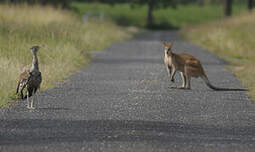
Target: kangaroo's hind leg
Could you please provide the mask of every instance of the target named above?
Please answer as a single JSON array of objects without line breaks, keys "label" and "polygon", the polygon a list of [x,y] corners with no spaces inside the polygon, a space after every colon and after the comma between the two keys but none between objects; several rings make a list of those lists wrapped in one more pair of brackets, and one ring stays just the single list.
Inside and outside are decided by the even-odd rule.
[{"label": "kangaroo's hind leg", "polygon": [[180,72],[182,80],[182,84],[181,88],[185,88],[186,84],[186,77],[183,72]]},{"label": "kangaroo's hind leg", "polygon": [[185,89],[191,89],[191,85],[190,80],[191,82],[191,74],[192,70],[191,72],[191,67],[190,67],[186,65],[184,68],[184,72],[185,82]]},{"label": "kangaroo's hind leg", "polygon": [[186,76],[186,82],[185,89],[191,89],[191,83],[190,85],[191,77],[190,76]]}]

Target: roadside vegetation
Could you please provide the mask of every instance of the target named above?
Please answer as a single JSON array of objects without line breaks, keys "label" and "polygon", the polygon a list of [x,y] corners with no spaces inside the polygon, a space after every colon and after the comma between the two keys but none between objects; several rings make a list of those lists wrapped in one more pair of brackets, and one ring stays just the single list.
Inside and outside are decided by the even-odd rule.
[{"label": "roadside vegetation", "polygon": [[215,21],[200,25],[186,28],[182,30],[182,35],[187,39],[205,48],[214,53],[220,57],[223,58],[231,63],[228,67],[232,70],[235,75],[241,80],[243,84],[249,88],[249,94],[254,101],[255,99],[255,67],[254,69],[255,61],[255,19],[255,12],[251,13],[245,13],[241,15],[226,19],[222,20]]},{"label": "roadside vegetation", "polygon": [[[213,5],[207,4],[201,7],[196,4],[191,4],[185,5],[179,4],[176,9],[171,7],[157,9],[153,12],[154,20],[154,29],[178,29],[185,26],[190,24],[195,25],[203,23],[207,21],[218,19],[224,16],[223,10],[223,6],[219,4],[215,4]],[[114,22],[119,25],[126,26],[137,26],[141,28],[146,28],[147,12],[148,6],[146,5],[131,4],[127,3],[110,5],[111,4],[93,3],[77,2],[73,2],[71,6],[75,12],[81,16],[90,14],[91,15],[97,15],[101,13],[104,13],[105,18]],[[238,15],[247,9],[245,4],[233,4],[233,15]]]},{"label": "roadside vegetation", "polygon": [[122,40],[130,37],[132,34],[110,22],[92,21],[86,24],[83,24],[80,18],[68,11],[58,10],[48,6],[44,7],[37,5],[30,6],[26,5],[0,5],[0,71],[1,75],[0,84],[0,106],[6,105],[7,100],[18,98],[15,95],[18,77],[24,68],[29,68],[32,61],[32,56],[29,49],[32,46],[41,44],[45,44],[45,47],[41,48],[38,53],[39,63],[40,69],[42,73],[43,81],[41,87],[42,90],[50,88],[54,86],[54,82],[63,80],[65,78],[73,72],[77,71],[82,66],[88,64],[90,57],[88,53],[89,50],[101,50],[108,46],[113,42]]}]

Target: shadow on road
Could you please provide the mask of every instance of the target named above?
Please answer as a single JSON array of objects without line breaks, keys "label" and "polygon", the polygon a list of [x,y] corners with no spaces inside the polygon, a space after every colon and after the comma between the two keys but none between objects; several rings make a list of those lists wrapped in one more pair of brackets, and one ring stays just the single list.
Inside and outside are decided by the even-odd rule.
[{"label": "shadow on road", "polygon": [[145,121],[114,120],[78,120],[74,121],[64,120],[0,120],[0,145],[38,144],[43,144],[63,142],[103,141],[108,142],[120,141],[127,142],[125,141],[145,142],[143,141],[165,143],[169,142],[184,143],[190,143],[201,144],[199,143],[230,144],[234,143],[241,144],[246,144],[255,143],[254,139],[255,133],[255,128],[221,128],[210,126],[205,126],[191,125],[176,123]]}]

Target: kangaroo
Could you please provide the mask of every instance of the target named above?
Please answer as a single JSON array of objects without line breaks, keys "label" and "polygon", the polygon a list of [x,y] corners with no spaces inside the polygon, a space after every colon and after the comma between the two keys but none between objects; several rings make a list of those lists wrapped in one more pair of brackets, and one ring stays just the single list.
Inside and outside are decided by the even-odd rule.
[{"label": "kangaroo", "polygon": [[173,43],[168,44],[168,46],[166,42],[163,42],[164,49],[165,55],[164,61],[167,69],[167,71],[171,81],[174,81],[174,77],[177,71],[179,71],[181,75],[182,81],[183,82],[181,86],[171,86],[171,88],[190,89],[191,89],[191,83],[190,85],[191,77],[193,77],[198,78],[198,77],[202,78],[208,87],[214,90],[219,91],[247,91],[247,89],[242,89],[222,88],[218,88],[211,84],[207,76],[204,71],[202,66],[199,60],[193,56],[185,53],[176,53],[172,51]]}]

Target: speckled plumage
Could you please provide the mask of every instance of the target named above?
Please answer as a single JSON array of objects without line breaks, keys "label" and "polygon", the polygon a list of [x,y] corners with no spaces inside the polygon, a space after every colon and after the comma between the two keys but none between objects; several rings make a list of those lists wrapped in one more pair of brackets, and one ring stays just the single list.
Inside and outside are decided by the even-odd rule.
[{"label": "speckled plumage", "polygon": [[24,89],[27,85],[28,79],[29,81],[30,74],[28,70],[25,70],[25,71],[21,73],[19,77],[18,84],[16,91],[17,95],[18,93],[21,94],[21,98],[24,99],[23,91]]},{"label": "speckled plumage", "polygon": [[42,83],[42,78],[41,73],[39,69],[39,64],[37,56],[37,54],[36,54],[40,47],[41,46],[34,46],[30,49],[33,56],[33,58],[32,65],[29,71],[27,70],[22,73],[21,72],[20,78],[18,83],[17,92],[21,94],[21,98],[23,99],[23,90],[26,86],[27,88],[27,96],[26,94],[28,105],[26,106],[30,109],[33,109],[33,98],[30,104],[29,97],[30,97],[35,94],[40,87],[41,81]]}]

